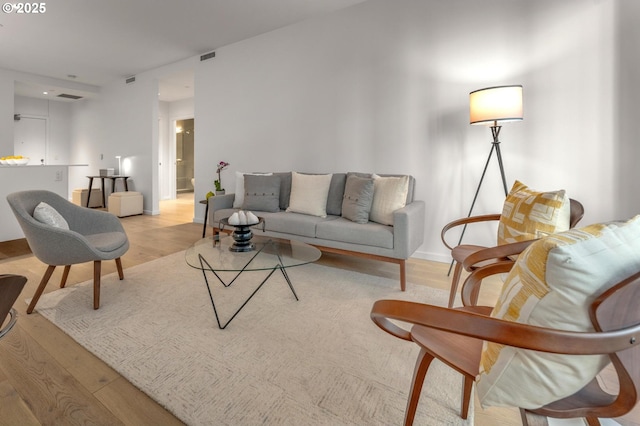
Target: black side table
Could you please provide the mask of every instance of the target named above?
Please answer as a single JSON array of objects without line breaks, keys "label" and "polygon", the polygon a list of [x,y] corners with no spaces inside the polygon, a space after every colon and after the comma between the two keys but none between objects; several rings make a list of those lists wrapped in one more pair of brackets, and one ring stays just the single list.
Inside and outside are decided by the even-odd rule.
[{"label": "black side table", "polygon": [[204,204],[206,205],[205,210],[205,214],[204,221],[203,225],[202,238],[205,238],[206,234],[206,229],[208,218],[208,213],[209,207],[208,200],[206,199],[204,200],[200,200],[199,202],[200,204]]},{"label": "black side table", "polygon": [[98,178],[101,180],[102,202],[102,207],[106,207],[105,196],[105,190],[104,179],[111,179],[112,183],[111,192],[114,192],[117,179],[122,179],[124,184],[125,191],[128,191],[128,187],[127,180],[129,176],[120,175],[106,176],[96,175],[98,176],[87,176],[89,179],[88,191],[87,198],[86,207],[89,207],[90,203],[91,190],[92,188],[94,178]]}]

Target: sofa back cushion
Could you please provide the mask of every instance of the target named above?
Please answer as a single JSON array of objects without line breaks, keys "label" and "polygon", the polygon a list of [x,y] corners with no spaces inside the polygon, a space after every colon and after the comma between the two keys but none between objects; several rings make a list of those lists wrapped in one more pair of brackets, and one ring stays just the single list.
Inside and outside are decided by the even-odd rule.
[{"label": "sofa back cushion", "polygon": [[[554,329],[583,332],[594,331],[589,312],[590,307],[595,298],[620,281],[640,271],[640,215],[626,222],[597,224],[552,235],[535,242],[522,253],[506,279],[500,296],[491,316],[505,320]],[[571,355],[553,354],[519,349],[494,343],[485,343],[481,359],[480,372],[476,383],[479,400],[483,406],[507,406],[527,408],[537,408],[573,394],[590,382],[610,360],[606,355]]]},{"label": "sofa back cushion", "polygon": [[342,209],[343,197],[345,189],[347,174],[345,173],[333,173],[331,181],[327,201],[326,211],[328,215],[332,215],[339,216],[342,214]]},{"label": "sofa back cushion", "polygon": [[289,205],[291,189],[292,179],[292,172],[277,172],[272,174],[275,176],[279,176],[281,180],[279,202],[279,206],[281,210],[286,210]]}]

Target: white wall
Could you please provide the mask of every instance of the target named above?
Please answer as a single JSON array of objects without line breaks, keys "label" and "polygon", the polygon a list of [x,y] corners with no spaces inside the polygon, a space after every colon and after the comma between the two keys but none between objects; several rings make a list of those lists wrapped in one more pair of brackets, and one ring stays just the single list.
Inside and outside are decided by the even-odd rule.
[{"label": "white wall", "polygon": [[[102,88],[99,99],[87,99],[72,104],[70,163],[90,163],[90,173],[116,165],[115,154],[130,158],[133,187],[145,194],[145,212],[157,214],[160,196],[159,180],[162,138],[159,122],[166,116],[165,130],[176,113],[168,106],[160,107],[157,98],[157,80],[188,67],[195,68],[196,170],[196,194],[210,191],[218,160],[232,163],[222,176],[224,187],[233,188],[234,170],[295,170],[315,172],[361,171],[413,174],[417,179],[416,197],[427,202],[425,243],[415,255],[447,262],[449,256],[439,240],[440,229],[447,221],[466,214],[491,145],[489,129],[468,125],[468,92],[495,84],[524,84],[525,120],[505,125],[501,135],[508,184],[517,178],[537,189],[565,188],[586,206],[583,224],[629,216],[640,209],[640,202],[633,191],[637,179],[638,135],[635,101],[640,93],[638,47],[638,4],[633,0],[485,0],[481,3],[474,0],[370,0],[354,7],[218,49],[214,59],[200,63],[197,57],[138,75],[133,86],[120,81]],[[0,70],[0,148],[14,139],[2,123],[12,126],[14,74]],[[491,164],[474,213],[498,212],[504,198],[495,162]],[[72,188],[86,186],[86,171],[70,177]],[[467,235],[485,242],[493,239],[491,228]],[[196,216],[200,221],[205,209],[196,203]]]},{"label": "white wall", "polygon": [[[161,106],[158,97],[159,79],[185,69],[191,69],[196,59],[194,58],[168,65],[136,75],[136,82],[127,85],[124,78],[101,88],[100,95],[97,99],[89,99],[73,104],[72,117],[72,162],[89,163],[89,173],[98,173],[99,169],[109,167],[117,167],[116,155],[122,156],[123,172],[130,176],[131,190],[142,192],[144,199],[144,213],[149,214],[160,214],[159,203],[161,198],[160,175],[162,167],[161,159],[168,140],[168,124],[162,123],[169,118],[170,110],[166,105]],[[84,175],[77,174],[70,177],[71,181],[70,185],[86,186],[86,179]]]},{"label": "white wall", "polygon": [[[14,113],[17,114],[46,118],[48,127],[47,152],[46,164],[52,165],[69,164],[71,115],[71,103],[67,102],[55,101],[25,97],[21,96],[15,96],[14,103]],[[30,164],[39,164],[39,160],[33,158]]]},{"label": "white wall", "polygon": [[13,104],[14,100],[14,82],[13,73],[5,70],[0,69],[0,156],[13,155],[14,140],[13,121],[14,108]]},{"label": "white wall", "polygon": [[[488,1],[453,0],[445,1],[402,0],[396,1],[372,0],[324,18],[308,21],[216,50],[216,58],[196,66],[196,180],[211,180],[214,164],[223,159],[232,165],[223,175],[224,186],[231,187],[235,170],[294,170],[314,172],[360,171],[413,174],[417,179],[416,197],[427,202],[425,242],[416,255],[446,261],[449,257],[438,236],[444,223],[466,214],[491,145],[490,129],[468,126],[468,92],[498,84],[524,84],[525,121],[504,125],[501,136],[508,185],[518,179],[537,189],[567,188],[569,195],[585,203],[585,223],[619,217],[612,142],[615,66],[615,1],[582,0]],[[474,213],[499,212],[504,197],[495,160],[490,166]],[[493,229],[487,228],[474,236],[491,240]]]},{"label": "white wall", "polygon": [[151,77],[138,77],[134,83],[126,84],[124,80],[115,82],[103,88],[99,98],[84,100],[73,104],[73,115],[71,151],[71,162],[89,164],[86,173],[70,176],[70,185],[84,188],[87,184],[86,174],[99,174],[100,169],[112,167],[117,169],[118,165],[117,154],[122,157],[123,174],[131,176],[128,181],[130,190],[142,192],[144,196],[144,212],[150,214],[157,214],[157,196],[154,185],[154,174],[158,169],[152,165],[157,164],[158,152],[158,126],[152,124],[158,120],[157,81]]},{"label": "white wall", "polygon": [[616,18],[617,38],[617,53],[620,63],[618,68],[616,92],[620,102],[613,111],[617,123],[611,136],[606,137],[614,142],[613,147],[614,161],[612,167],[612,173],[616,179],[614,190],[619,207],[619,217],[627,217],[640,213],[640,198],[637,187],[640,180],[640,168],[637,163],[640,158],[640,132],[638,108],[638,101],[640,97],[640,85],[638,81],[640,74],[640,23],[640,2],[633,0],[623,0],[620,4]]}]

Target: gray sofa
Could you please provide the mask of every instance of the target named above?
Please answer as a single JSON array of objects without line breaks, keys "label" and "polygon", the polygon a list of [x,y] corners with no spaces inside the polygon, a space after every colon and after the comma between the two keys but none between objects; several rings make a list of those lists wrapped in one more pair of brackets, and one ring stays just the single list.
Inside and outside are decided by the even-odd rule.
[{"label": "gray sofa", "polygon": [[[264,218],[264,223],[254,230],[254,234],[301,241],[316,246],[322,251],[364,257],[398,264],[400,268],[400,286],[404,292],[406,285],[405,262],[423,242],[424,232],[425,203],[414,199],[415,178],[408,176],[408,188],[405,206],[392,212],[392,226],[365,220],[366,223],[357,223],[344,217],[342,209],[346,182],[349,175],[369,178],[370,174],[356,173],[332,173],[326,205],[326,217],[287,211],[290,199],[292,183],[292,172],[271,173],[279,178],[279,189],[277,205],[272,211],[264,211],[243,207]],[[231,216],[240,206],[234,207],[235,193],[209,197],[209,223],[213,228],[214,237],[223,229],[228,232],[229,228],[222,226],[220,220]],[[243,194],[245,207],[247,205],[249,193]],[[245,183],[250,179],[247,174],[243,176]],[[403,175],[379,175],[385,177]]]}]

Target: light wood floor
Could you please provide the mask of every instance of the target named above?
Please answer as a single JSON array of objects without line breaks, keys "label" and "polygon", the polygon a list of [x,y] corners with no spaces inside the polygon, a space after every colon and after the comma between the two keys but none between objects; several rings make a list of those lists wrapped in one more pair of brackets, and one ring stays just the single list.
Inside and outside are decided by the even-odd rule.
[{"label": "light wood floor", "polygon": [[[15,307],[19,313],[17,325],[0,343],[0,425],[59,425],[63,424],[146,425],[166,425],[182,423],[97,358],[83,348],[37,313],[27,315],[24,300],[33,294],[46,267],[31,254],[24,240],[0,243],[0,273],[11,273],[27,276],[28,282]],[[187,194],[174,201],[161,202],[161,215],[128,217],[121,219],[132,245],[122,260],[125,269],[187,248],[202,235],[202,225],[191,223],[193,216],[193,199]],[[408,282],[445,289],[449,288],[446,264],[413,259],[408,262],[407,271]],[[375,261],[325,254],[319,262],[323,264],[398,279],[397,266]],[[498,408],[482,410],[476,402],[475,424],[479,426],[505,426],[521,424],[517,410]],[[72,285],[92,279],[92,264],[73,266],[67,285]],[[499,281],[484,287],[480,302],[493,303],[500,289]],[[62,271],[56,270],[46,291],[55,291]],[[624,425],[640,425],[638,412],[620,421]],[[104,262],[103,274],[115,272],[115,262]],[[407,377],[407,387],[412,378]]]}]

